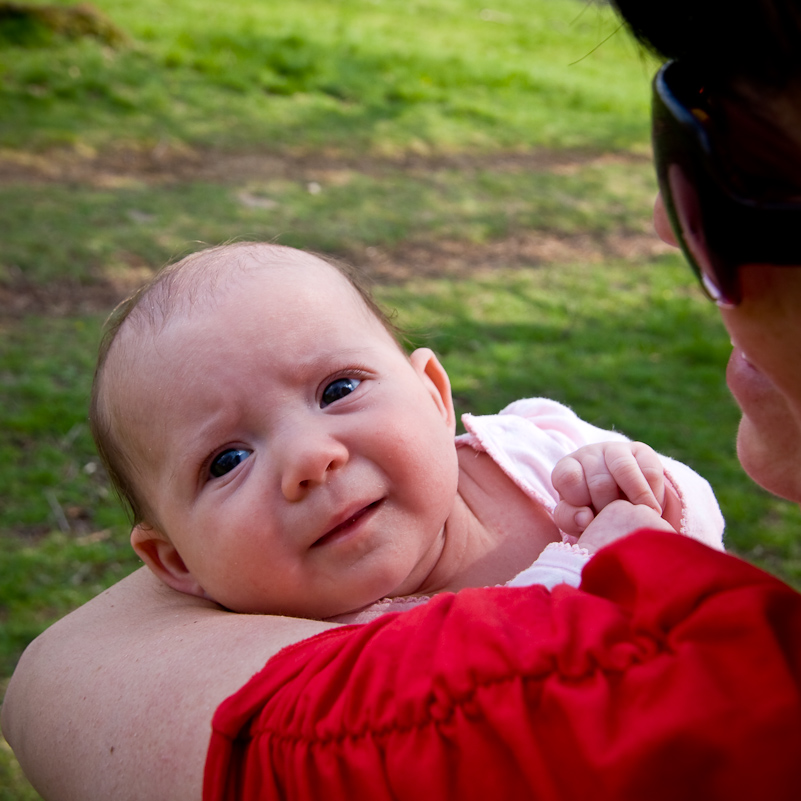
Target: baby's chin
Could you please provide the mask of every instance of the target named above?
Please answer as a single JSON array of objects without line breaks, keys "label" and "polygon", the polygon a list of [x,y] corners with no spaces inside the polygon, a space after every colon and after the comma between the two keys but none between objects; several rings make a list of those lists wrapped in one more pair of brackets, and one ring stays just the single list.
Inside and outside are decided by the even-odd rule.
[{"label": "baby's chin", "polygon": [[[304,587],[294,589],[281,597],[268,598],[264,592],[255,589],[250,593],[242,584],[238,588],[222,587],[220,592],[204,592],[204,597],[231,612],[242,614],[268,615],[315,620],[340,622],[340,618],[360,615],[377,604],[391,603],[394,609],[410,598],[428,597],[448,588],[436,589],[431,580],[439,567],[442,550],[439,536],[436,547],[430,548],[422,559],[418,553],[408,553],[391,546],[376,548],[350,572],[346,569],[319,576],[316,580],[307,574]],[[411,605],[419,605],[418,599],[411,601]]]},{"label": "baby's chin", "polygon": [[349,602],[341,599],[311,603],[266,604],[261,601],[245,602],[245,601],[221,603],[204,591],[204,597],[226,611],[238,614],[265,615],[335,622],[341,622],[340,618],[358,615],[369,609],[376,603],[382,601],[381,597],[361,603]]}]

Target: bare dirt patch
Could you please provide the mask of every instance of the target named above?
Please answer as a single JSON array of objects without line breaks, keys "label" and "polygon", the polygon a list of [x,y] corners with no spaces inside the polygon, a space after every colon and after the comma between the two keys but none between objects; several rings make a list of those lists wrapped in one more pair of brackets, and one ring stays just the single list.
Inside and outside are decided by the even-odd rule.
[{"label": "bare dirt patch", "polygon": [[157,145],[151,148],[113,148],[99,154],[89,149],[61,149],[40,153],[0,150],[0,181],[9,182],[85,184],[95,186],[113,186],[125,181],[137,181],[156,185],[194,181],[205,181],[231,184],[245,180],[287,177],[311,180],[346,170],[372,175],[401,170],[413,173],[450,169],[465,171],[492,169],[505,172],[520,171],[569,171],[586,166],[616,163],[643,163],[649,160],[648,154],[610,153],[582,150],[547,150],[482,154],[422,155],[410,153],[395,157],[318,152],[273,154],[260,152],[229,152]]},{"label": "bare dirt patch", "polygon": [[416,277],[457,277],[502,268],[536,267],[547,264],[576,262],[595,263],[611,258],[630,260],[648,259],[671,250],[653,235],[639,234],[611,235],[595,237],[585,235],[561,236],[533,231],[520,233],[495,242],[479,245],[457,241],[441,240],[434,242],[406,243],[392,250],[384,252],[377,248],[366,248],[362,259],[352,259],[378,282],[391,282],[406,281]]},{"label": "bare dirt patch", "polygon": [[[491,169],[504,172],[547,171],[566,173],[589,166],[647,162],[648,154],[602,153],[579,150],[544,150],[516,153],[424,156],[410,153],[400,157],[352,156],[335,153],[236,153],[161,146],[148,149],[117,148],[101,153],[68,149],[39,153],[0,150],[0,181],[7,183],[86,185],[115,188],[131,182],[165,185],[199,180],[235,186],[238,182],[284,178],[308,182],[326,182],[347,171],[374,176],[399,172],[426,174],[449,169],[467,172]],[[581,261],[592,264],[608,258],[644,260],[666,251],[666,247],[651,233],[618,233],[601,236],[579,235],[564,236],[540,231],[524,231],[484,245],[452,240],[408,241],[391,248],[364,247],[343,255],[378,283],[407,281],[416,277],[461,277],[495,269],[538,266],[552,263]],[[100,280],[89,285],[57,280],[44,286],[30,283],[19,275],[0,288],[0,316],[13,318],[38,313],[58,316],[108,311],[147,277],[147,271],[140,266],[113,280]]]},{"label": "bare dirt patch", "polygon": [[[569,262],[597,263],[608,258],[644,261],[671,250],[654,235],[640,234],[612,235],[601,237],[575,236],[564,238],[532,231],[483,245],[455,241],[404,243],[392,249],[369,247],[360,252],[348,254],[348,260],[361,270],[377,284],[401,283],[417,278],[458,278],[492,271],[500,268],[511,269]],[[88,285],[54,281],[44,285],[16,282],[9,286],[0,286],[0,317],[17,318],[30,314],[45,314],[58,317],[80,314],[107,313],[147,278],[143,271],[139,270],[114,281],[104,280]]]}]

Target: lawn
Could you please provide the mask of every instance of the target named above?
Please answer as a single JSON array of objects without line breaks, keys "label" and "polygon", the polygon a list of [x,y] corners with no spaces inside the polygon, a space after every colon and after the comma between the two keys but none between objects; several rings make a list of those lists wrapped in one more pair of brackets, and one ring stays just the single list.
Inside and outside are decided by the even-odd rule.
[{"label": "lawn", "polygon": [[[451,373],[458,411],[490,412],[523,395],[553,396],[598,425],[622,431],[692,465],[713,483],[726,516],[729,548],[801,587],[798,509],[755,488],[739,469],[733,446],[738,416],[722,374],[730,348],[714,307],[702,298],[686,265],[657,241],[649,225],[654,186],[648,143],[648,87],[654,63],[633,46],[605,5],[571,0],[508,0],[490,7],[467,0],[299,0],[293,3],[104,0],[95,4],[123,35],[119,38],[67,37],[31,24],[23,30],[0,25],[0,458],[0,692],[24,646],[47,625],[138,566],[127,545],[127,525],[94,454],[86,425],[86,406],[101,321],[119,299],[167,260],[206,244],[247,237],[271,240],[350,260],[373,278],[380,302],[394,309],[416,342],[434,347]],[[36,798],[4,743],[0,749],[0,801]]]}]

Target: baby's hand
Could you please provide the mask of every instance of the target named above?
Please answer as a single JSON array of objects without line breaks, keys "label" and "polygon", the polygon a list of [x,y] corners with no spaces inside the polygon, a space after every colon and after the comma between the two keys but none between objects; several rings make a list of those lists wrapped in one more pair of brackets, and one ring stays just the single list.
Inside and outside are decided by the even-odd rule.
[{"label": "baby's hand", "polygon": [[680,504],[674,492],[666,486],[662,462],[652,448],[640,442],[608,442],[584,446],[558,462],[552,473],[552,482],[560,498],[554,514],[556,525],[567,534],[580,535],[600,511],[616,500],[628,500],[631,504],[645,506],[653,510],[673,527],[679,528],[681,515]]},{"label": "baby's hand", "polygon": [[577,544],[593,554],[605,546],[632,533],[638,529],[645,528],[675,532],[675,528],[665,520],[653,509],[644,505],[635,505],[623,500],[617,500],[601,510],[580,536]]}]

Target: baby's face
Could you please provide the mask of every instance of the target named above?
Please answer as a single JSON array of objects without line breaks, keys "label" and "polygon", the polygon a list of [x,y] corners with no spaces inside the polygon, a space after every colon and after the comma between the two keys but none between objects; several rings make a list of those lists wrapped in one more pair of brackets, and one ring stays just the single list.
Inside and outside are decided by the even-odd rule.
[{"label": "baby's face", "polygon": [[444,524],[455,500],[458,473],[453,437],[453,414],[447,382],[436,386],[441,368],[430,352],[416,352],[410,361],[339,272],[310,257],[302,262],[255,268],[234,279],[218,296],[170,319],[164,329],[121,346],[136,349],[135,369],[115,392],[119,420],[133,421],[128,439],[135,444],[137,482],[156,519],[156,533],[165,533],[195,580],[210,598],[233,610],[321,618],[357,609],[382,597],[413,593],[430,573],[442,549]]}]

